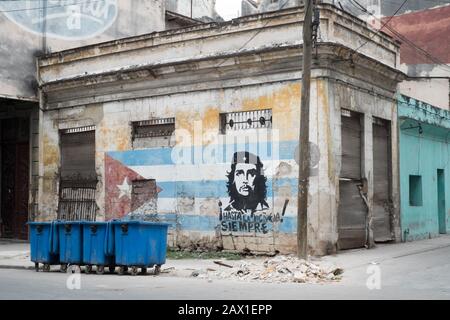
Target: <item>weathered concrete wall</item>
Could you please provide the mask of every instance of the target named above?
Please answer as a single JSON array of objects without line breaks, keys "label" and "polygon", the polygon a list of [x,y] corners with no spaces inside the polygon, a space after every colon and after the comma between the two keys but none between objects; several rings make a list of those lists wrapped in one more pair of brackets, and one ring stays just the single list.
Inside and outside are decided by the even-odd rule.
[{"label": "weathered concrete wall", "polygon": [[374,204],[373,200],[374,196],[374,173],[373,134],[372,125],[374,117],[390,121],[390,129],[391,161],[390,165],[391,171],[391,181],[389,181],[391,188],[390,198],[393,207],[390,213],[390,217],[392,237],[395,241],[400,241],[400,210],[399,183],[398,179],[399,173],[398,161],[397,106],[393,92],[385,91],[373,92],[370,87],[363,81],[352,79],[348,79],[344,82],[340,81],[333,81],[332,94],[336,116],[333,121],[334,135],[336,143],[333,150],[333,156],[335,160],[335,171],[334,184],[337,194],[339,194],[339,180],[341,168],[341,157],[342,153],[341,146],[341,123],[340,110],[343,109],[351,110],[363,114],[362,138],[363,146],[362,151],[361,178],[367,180],[368,217],[373,216]]},{"label": "weathered concrete wall", "polygon": [[[406,241],[428,238],[437,236],[441,233],[450,232],[450,190],[449,186],[450,176],[449,164],[450,160],[450,144],[448,140],[450,133],[450,113],[427,104],[405,96],[400,96],[399,101],[400,155],[400,180],[402,201],[401,206],[401,217],[402,239]],[[422,196],[422,204],[410,203],[410,175],[421,176],[422,183],[420,192]],[[437,172],[438,168],[444,171],[444,203],[441,203],[443,212],[441,218],[439,213],[438,192],[438,179]]]},{"label": "weathered concrete wall", "polygon": [[[155,179],[158,192],[157,209],[161,216],[173,223],[170,240],[171,245],[217,247],[240,250],[296,252],[296,203],[298,167],[295,159],[298,152],[301,66],[302,49],[297,36],[301,30],[302,9],[291,10],[238,19],[232,23],[204,25],[61,52],[39,60],[39,71],[45,105],[42,147],[44,184],[51,186],[58,177],[59,163],[58,128],[96,125],[96,167],[100,182],[97,193],[98,217],[108,219],[132,213],[130,199],[132,181],[138,179]],[[314,256],[336,252],[337,230],[338,182],[340,167],[340,108],[353,108],[365,113],[368,121],[372,115],[389,120],[396,118],[395,105],[392,101],[400,74],[394,68],[397,64],[398,47],[385,36],[376,36],[359,21],[326,5],[322,10],[324,43],[318,45],[312,78],[310,135],[316,155],[310,191],[308,247]],[[231,172],[234,152],[248,151],[260,157],[256,164],[257,171],[267,179],[261,210],[247,217],[235,215],[230,203],[227,174]],[[177,144],[173,147],[133,149],[131,137],[131,122],[163,117],[175,117]],[[260,129],[257,135],[241,141],[244,131],[219,133],[221,112],[261,110],[271,108],[273,117],[272,129],[268,132]],[[45,185],[41,194],[44,212],[55,212],[58,194]],[[373,42],[365,47],[367,55],[355,54],[350,65],[348,55],[359,45],[355,38],[364,39],[370,35]],[[372,157],[368,146],[365,152],[366,174],[370,177]],[[245,50],[241,49],[251,36],[253,42]],[[337,65],[331,61],[343,61]],[[371,137],[368,130],[366,141]]]},{"label": "weathered concrete wall", "polygon": [[57,1],[47,1],[47,19],[43,19],[44,13],[45,1],[0,1],[0,60],[2,64],[0,71],[0,96],[15,97],[37,100],[36,61],[36,56],[41,55],[44,51],[53,52],[75,47],[157,31],[165,29],[164,0],[119,0],[85,1],[81,4],[72,5],[72,1],[63,0]]},{"label": "weathered concrete wall", "polygon": [[[247,248],[252,250],[272,252],[276,250],[287,252],[295,252],[296,204],[298,166],[295,161],[295,150],[297,145],[300,92],[299,83],[286,83],[246,88],[219,90],[107,103],[101,105],[57,111],[46,113],[44,124],[45,139],[43,149],[46,156],[44,163],[44,173],[48,181],[55,181],[58,174],[59,159],[58,154],[58,130],[65,126],[81,126],[95,124],[97,128],[96,134],[97,170],[101,184],[98,189],[100,210],[98,218],[103,219],[121,218],[131,213],[131,200],[130,193],[131,182],[136,179],[156,179],[159,190],[157,205],[159,215],[166,220],[176,220],[173,244],[185,246],[203,243],[210,248],[215,246],[240,250]],[[264,166],[264,174],[267,179],[267,217],[273,215],[275,221],[262,222],[255,232],[255,224],[245,223],[239,218],[219,219],[219,202],[223,203],[224,210],[230,199],[227,189],[227,174],[230,170],[231,161],[236,147],[242,152],[247,149],[241,143],[236,144],[235,139],[241,139],[245,131],[237,132],[234,139],[233,134],[219,135],[219,113],[224,112],[257,110],[273,109],[273,131],[259,130],[259,139],[251,141],[247,151],[253,152],[259,156]],[[131,146],[131,122],[145,119],[175,117],[178,139],[184,139],[184,143],[174,148],[157,148],[133,150]],[[57,196],[53,189],[44,188],[44,196],[42,202],[49,211],[56,212]],[[199,153],[203,156],[193,162],[178,164],[175,158],[180,151]],[[208,157],[212,152],[226,147],[226,152],[220,157]],[[254,232],[244,232],[245,226],[251,226]],[[283,208],[286,200],[288,204],[282,218]],[[86,117],[95,120],[86,122]],[[188,231],[189,237],[182,237]]]},{"label": "weathered concrete wall", "polygon": [[399,89],[400,93],[421,101],[425,102],[436,107],[448,110],[450,107],[450,79],[433,79],[431,78],[427,79],[425,78],[421,80],[407,81],[403,81],[400,85]]},{"label": "weathered concrete wall", "polygon": [[[444,109],[449,109],[449,103],[450,87],[449,83],[450,67],[450,51],[448,45],[448,41],[450,29],[450,5],[433,8],[416,12],[410,12],[399,15],[390,20],[389,26],[401,34],[409,41],[401,40],[401,70],[412,78],[400,85],[400,92],[405,95]],[[418,4],[419,0],[408,4],[415,7],[428,7],[432,2]],[[448,3],[450,1],[439,1]]]},{"label": "weathered concrete wall", "polygon": [[[186,29],[158,33],[121,41],[119,47],[116,42],[110,42],[99,45],[100,51],[94,46],[85,48],[81,50],[68,50],[62,53],[50,55],[47,59],[40,60],[40,80],[44,83],[72,80],[86,76],[109,72],[125,71],[135,68],[155,68],[169,64],[173,64],[188,60],[197,61],[214,58],[231,56],[237,52],[243,53],[271,48],[282,48],[302,44],[297,34],[301,34],[302,25],[300,21],[302,14],[301,10],[292,9],[259,16],[244,17],[233,23],[229,22],[219,25],[207,24]],[[322,13],[321,32],[322,42],[340,44],[344,43],[348,48],[355,49],[369,36],[373,40],[357,51],[392,68],[398,68],[398,46],[385,35],[376,33],[370,29],[362,22],[349,15],[340,15],[334,7],[326,6]],[[273,14],[275,18],[273,24],[267,25],[267,21]],[[243,47],[250,37],[252,42]],[[344,57],[346,61],[350,61],[349,57]],[[110,59],[103,59],[106,55]],[[170,54],[166,53],[170,48]],[[225,65],[230,62],[226,60]]]}]

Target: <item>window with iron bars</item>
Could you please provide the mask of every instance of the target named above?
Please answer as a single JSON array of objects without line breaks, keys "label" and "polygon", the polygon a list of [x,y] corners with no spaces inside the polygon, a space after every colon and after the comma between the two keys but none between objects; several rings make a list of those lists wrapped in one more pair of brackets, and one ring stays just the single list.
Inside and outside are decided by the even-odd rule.
[{"label": "window with iron bars", "polygon": [[229,131],[235,131],[253,129],[272,128],[272,109],[266,109],[264,110],[248,111],[238,112],[224,113],[220,114],[220,130],[222,134],[224,134]]},{"label": "window with iron bars", "polygon": [[97,176],[95,168],[95,126],[82,127],[65,129],[60,131],[60,141],[61,163],[59,190],[58,208],[57,219],[73,221],[74,220],[84,220],[95,221],[98,208],[96,204],[96,196]]},{"label": "window with iron bars", "polygon": [[132,136],[133,148],[137,149],[140,148],[165,147],[169,147],[173,146],[175,141],[174,137],[175,125],[175,118],[160,118],[158,119],[154,119],[142,121],[132,122]]}]

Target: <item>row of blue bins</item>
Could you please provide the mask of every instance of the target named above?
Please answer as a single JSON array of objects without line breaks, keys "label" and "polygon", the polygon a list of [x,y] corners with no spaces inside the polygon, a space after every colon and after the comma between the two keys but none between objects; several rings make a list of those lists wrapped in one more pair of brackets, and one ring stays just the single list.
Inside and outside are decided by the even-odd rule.
[{"label": "row of blue bins", "polygon": [[167,234],[169,224],[152,222],[136,221],[86,222],[74,221],[54,221],[52,222],[29,222],[30,232],[31,259],[35,264],[36,271],[39,271],[39,264],[43,264],[43,270],[49,272],[51,265],[61,265],[61,272],[66,272],[69,265],[84,266],[86,273],[91,273],[95,265],[97,274],[103,274],[107,267],[112,274],[118,266],[118,274],[124,274],[129,270],[132,275],[138,274],[139,268],[144,275],[148,268],[154,267],[154,273],[159,274],[161,266],[166,262]]}]

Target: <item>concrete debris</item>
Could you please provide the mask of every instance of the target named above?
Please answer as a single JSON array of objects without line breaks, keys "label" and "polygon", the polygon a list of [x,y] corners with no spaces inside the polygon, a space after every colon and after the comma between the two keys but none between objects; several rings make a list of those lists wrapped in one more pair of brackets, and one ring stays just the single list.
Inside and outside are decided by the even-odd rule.
[{"label": "concrete debris", "polygon": [[192,277],[198,277],[200,273],[198,272],[200,271],[193,271],[191,274]]},{"label": "concrete debris", "polygon": [[220,261],[214,261],[215,265],[216,264],[230,268],[232,268],[234,267],[228,264],[226,264]]},{"label": "concrete debris", "polygon": [[276,256],[278,257],[268,259],[261,263],[245,261],[235,266],[231,269],[223,269],[217,272],[207,273],[210,275],[220,279],[236,279],[246,281],[259,281],[281,283],[293,282],[294,283],[321,283],[338,281],[342,279],[343,269],[330,265],[321,265],[303,260],[293,256]]}]

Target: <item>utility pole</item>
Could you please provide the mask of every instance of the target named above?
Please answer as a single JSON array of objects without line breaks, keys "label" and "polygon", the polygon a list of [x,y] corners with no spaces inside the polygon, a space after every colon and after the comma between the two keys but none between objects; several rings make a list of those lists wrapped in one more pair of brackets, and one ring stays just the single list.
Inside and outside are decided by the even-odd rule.
[{"label": "utility pole", "polygon": [[312,53],[312,16],[314,4],[314,0],[305,0],[305,13],[303,27],[303,52],[302,75],[301,110],[299,139],[300,143],[299,152],[299,168],[298,191],[298,207],[297,236],[298,254],[299,258],[306,259],[308,258],[307,242],[308,238],[307,234],[308,210],[308,201],[310,166],[309,132],[310,96],[311,69]]}]

